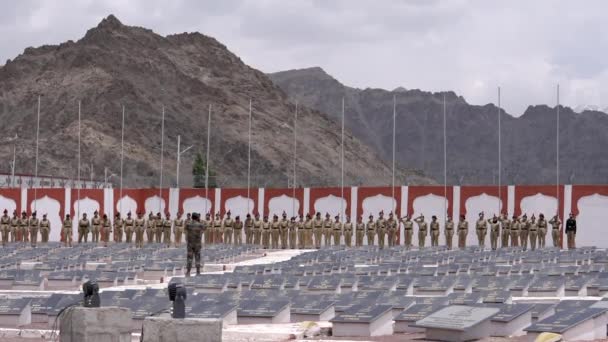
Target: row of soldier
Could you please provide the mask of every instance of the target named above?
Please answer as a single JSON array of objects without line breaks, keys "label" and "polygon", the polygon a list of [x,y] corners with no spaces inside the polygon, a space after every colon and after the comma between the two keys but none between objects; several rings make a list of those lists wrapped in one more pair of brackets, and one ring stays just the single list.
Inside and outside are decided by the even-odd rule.
[{"label": "row of soldier", "polygon": [[[319,212],[313,217],[307,214],[306,219],[293,217],[289,221],[285,212],[280,220],[276,214],[270,222],[266,215],[262,220],[257,213],[253,219],[249,213],[243,221],[237,215],[233,220],[229,210],[223,219],[218,212],[214,218],[208,213],[203,223],[206,227],[203,240],[204,244],[224,243],[237,245],[242,243],[243,235],[247,244],[260,244],[265,248],[320,248],[324,246],[341,244],[342,238],[345,245],[350,247],[354,236],[354,246],[377,243],[382,249],[387,241],[389,248],[398,244],[402,230],[406,247],[411,249],[415,222],[418,227],[418,247],[423,248],[426,244],[426,237],[430,236],[431,246],[439,246],[440,225],[436,216],[432,216],[431,221],[427,223],[423,214],[413,219],[408,215],[398,220],[391,212],[385,220],[383,211],[379,213],[377,219],[370,215],[367,223],[363,222],[360,216],[354,225],[347,216],[344,223],[336,215],[333,221],[328,213],[323,220]],[[138,248],[144,245],[144,233],[148,243],[163,243],[170,247],[172,239],[176,246],[181,245],[185,225],[192,220],[189,213],[184,221],[180,212],[173,221],[168,212],[163,219],[160,213],[148,215],[146,220],[141,212],[134,219],[130,211],[124,220],[118,212],[112,223],[106,214],[100,216],[96,210],[90,221],[84,213],[77,225],[79,243],[87,241],[90,233],[92,242],[107,245],[113,232],[112,241],[134,243]],[[548,225],[552,226],[553,246],[561,246],[561,222],[556,215],[548,222],[541,213],[537,221],[534,215],[529,219],[526,214],[508,219],[506,215],[496,216],[486,220],[481,212],[475,228],[479,246],[484,248],[488,229],[490,233],[490,248],[495,249],[510,246],[520,246],[527,248],[545,247]],[[40,232],[43,243],[48,242],[51,225],[45,214],[42,220],[37,220],[35,211],[29,219],[24,211],[20,218],[15,211],[11,219],[5,210],[0,222],[3,244],[12,241],[30,242],[35,246]],[[458,248],[465,248],[470,225],[462,214],[456,226],[449,215],[444,226],[444,236],[447,247],[451,249],[454,233],[458,238]],[[71,246],[73,221],[67,214],[62,224],[62,234],[65,246]],[[575,248],[576,221],[571,214],[566,225],[569,248]]]}]

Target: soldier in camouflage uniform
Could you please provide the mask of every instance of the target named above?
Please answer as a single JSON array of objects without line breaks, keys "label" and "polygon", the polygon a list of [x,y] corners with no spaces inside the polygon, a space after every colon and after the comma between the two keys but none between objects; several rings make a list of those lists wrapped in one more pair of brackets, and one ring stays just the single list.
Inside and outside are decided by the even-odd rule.
[{"label": "soldier in camouflage uniform", "polygon": [[37,217],[37,216],[36,212],[33,212],[31,218],[30,218],[28,223],[30,236],[31,246],[34,247],[36,246],[38,238],[38,234],[40,226],[40,223]]},{"label": "soldier in camouflage uniform", "polygon": [[83,213],[81,218],[78,223],[78,232],[79,238],[78,236],[78,241],[79,245],[83,239],[86,244],[88,240],[88,236],[90,228],[90,223],[87,217],[86,213]]},{"label": "soldier in camouflage uniform", "polygon": [[99,241],[101,225],[101,219],[97,210],[96,212],[95,210],[93,218],[91,219],[92,233],[92,242],[94,243],[98,243]]},{"label": "soldier in camouflage uniform", "polygon": [[132,216],[131,212],[128,212],[127,217],[124,221],[124,231],[126,240],[125,242],[129,244],[131,244],[133,240],[132,239],[135,227],[135,222]]},{"label": "soldier in camouflage uniform", "polygon": [[62,231],[64,242],[64,246],[69,247],[67,246],[71,247],[72,245],[72,238],[73,234],[72,221],[69,214],[66,214],[62,226]]},{"label": "soldier in camouflage uniform", "polygon": [[374,220],[373,215],[369,215],[368,221],[366,226],[367,240],[367,244],[370,245],[375,245],[376,227],[376,223]]},{"label": "soldier in camouflage uniform", "polygon": [[420,216],[414,219],[414,222],[417,223],[419,229],[418,234],[418,243],[419,249],[420,249],[424,248],[425,244],[426,237],[428,233],[428,226],[423,215],[421,214]]},{"label": "soldier in camouflage uniform", "polygon": [[137,218],[134,223],[135,225],[135,243],[136,247],[141,248],[143,248],[143,244],[145,227],[145,219],[143,218],[143,214],[144,213],[140,212],[137,214]]},{"label": "soldier in camouflage uniform", "polygon": [[40,222],[40,224],[41,242],[44,244],[48,243],[49,239],[50,230],[51,230],[50,222],[47,218],[47,214],[43,214],[43,218]]},{"label": "soldier in camouflage uniform", "polygon": [[3,215],[0,219],[0,230],[2,234],[2,245],[4,246],[9,242],[10,222],[10,218],[7,213],[9,212],[5,209],[4,210]]},{"label": "soldier in camouflage uniform", "polygon": [[365,225],[362,220],[362,216],[359,215],[357,221],[356,225],[355,240],[356,246],[358,247],[363,245],[363,239],[365,235]]},{"label": "soldier in camouflage uniform", "polygon": [[201,272],[201,267],[202,267],[200,255],[202,246],[201,245],[202,233],[207,229],[206,222],[200,222],[200,217],[198,213],[192,213],[192,222],[186,225],[185,229],[186,233],[187,249],[186,277],[190,277],[191,270],[192,266],[192,260],[194,259],[196,269],[196,273],[198,276]]}]

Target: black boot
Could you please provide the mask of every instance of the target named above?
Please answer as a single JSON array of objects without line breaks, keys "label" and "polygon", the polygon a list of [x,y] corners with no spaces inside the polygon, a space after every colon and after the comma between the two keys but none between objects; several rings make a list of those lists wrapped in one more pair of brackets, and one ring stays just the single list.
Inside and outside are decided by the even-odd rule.
[{"label": "black boot", "polygon": [[200,275],[201,274],[200,270],[201,268],[199,264],[197,267],[196,265],[196,275]]},{"label": "black boot", "polygon": [[185,277],[186,275],[186,277],[190,277],[191,269],[191,265],[189,264],[187,264],[186,271]]}]

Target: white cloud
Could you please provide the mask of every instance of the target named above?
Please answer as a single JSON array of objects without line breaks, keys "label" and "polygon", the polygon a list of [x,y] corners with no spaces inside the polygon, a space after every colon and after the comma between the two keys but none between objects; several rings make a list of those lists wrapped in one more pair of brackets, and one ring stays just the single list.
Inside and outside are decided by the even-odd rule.
[{"label": "white cloud", "polygon": [[496,88],[501,85],[505,109],[515,115],[520,115],[529,104],[555,104],[555,84],[561,83],[561,103],[574,107],[592,106],[607,107],[600,101],[608,96],[608,64],[604,63],[604,55],[608,48],[608,36],[605,32],[604,17],[608,4],[602,1],[573,2],[544,0],[538,1],[515,0],[506,2],[453,0],[439,1],[415,1],[313,0],[287,1],[273,0],[179,1],[139,0],[126,2],[114,0],[98,1],[88,0],[55,2],[19,1],[0,11],[0,60],[12,59],[26,47],[77,39],[104,17],[112,12],[126,24],[148,27],[162,34],[197,31],[217,38],[249,64],[266,72],[313,66],[320,66],[345,84],[361,88],[376,87],[391,89],[401,86],[433,91],[454,90],[475,105],[496,101]]}]

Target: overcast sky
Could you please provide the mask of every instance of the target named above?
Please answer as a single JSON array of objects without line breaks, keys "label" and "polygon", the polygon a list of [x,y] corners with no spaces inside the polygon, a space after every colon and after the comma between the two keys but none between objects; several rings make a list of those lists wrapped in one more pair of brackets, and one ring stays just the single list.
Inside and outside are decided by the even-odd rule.
[{"label": "overcast sky", "polygon": [[529,104],[556,104],[556,84],[560,83],[562,103],[574,107],[591,106],[608,107],[608,100],[601,100],[608,95],[608,31],[606,21],[608,2],[602,1],[481,1],[319,0],[221,0],[216,1],[186,0],[119,0],[37,1],[21,0],[2,3],[0,14],[0,63],[19,54],[27,47],[79,39],[105,16],[114,13],[124,24],[143,26],[162,34],[196,31],[215,37],[243,59],[247,64],[266,72],[314,66],[320,66],[344,84],[360,88],[373,87],[392,89],[399,86],[432,91],[453,90],[472,104],[484,104],[496,101],[497,86],[502,87],[502,104],[510,114],[519,116]]}]

